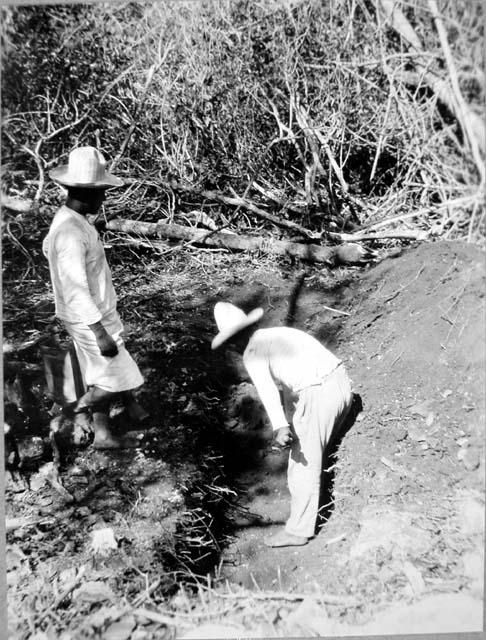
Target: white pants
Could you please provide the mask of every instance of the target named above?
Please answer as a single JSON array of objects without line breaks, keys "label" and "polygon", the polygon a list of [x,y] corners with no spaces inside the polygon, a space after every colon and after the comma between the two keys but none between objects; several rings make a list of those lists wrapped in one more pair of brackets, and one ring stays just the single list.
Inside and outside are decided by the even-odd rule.
[{"label": "white pants", "polygon": [[104,390],[112,392],[120,392],[135,389],[143,384],[144,380],[137,365],[126,349],[122,338],[123,326],[116,312],[100,321],[116,343],[118,348],[118,354],[113,358],[102,356],[94,335],[90,328],[84,324],[64,322],[66,329],[73,339],[81,370],[86,386],[94,385]]},{"label": "white pants", "polygon": [[352,400],[351,384],[342,363],[319,385],[307,387],[299,392],[293,417],[293,426],[297,438],[293,442],[289,458],[288,471],[288,485],[291,496],[291,505],[290,516],[285,527],[287,532],[295,536],[310,537],[314,536],[319,504],[323,452],[332,434],[340,428],[351,406]]}]

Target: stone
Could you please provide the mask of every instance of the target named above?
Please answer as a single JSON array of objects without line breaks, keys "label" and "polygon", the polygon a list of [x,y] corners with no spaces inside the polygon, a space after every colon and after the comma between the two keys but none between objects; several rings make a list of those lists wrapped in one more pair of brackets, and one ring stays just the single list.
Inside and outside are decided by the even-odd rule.
[{"label": "stone", "polygon": [[483,628],[483,606],[481,600],[462,593],[451,593],[424,597],[418,602],[411,605],[396,605],[389,608],[378,615],[370,622],[360,627],[353,626],[349,632],[356,635],[372,635],[389,636],[395,634],[424,634],[480,632]]},{"label": "stone", "polygon": [[412,514],[405,512],[396,512],[391,509],[386,510],[375,507],[369,507],[363,511],[360,523],[361,529],[358,538],[351,549],[350,556],[355,557],[362,555],[381,547],[387,550],[396,550],[402,553],[409,554],[413,557],[425,552],[430,548],[432,542],[430,533],[412,524]]},{"label": "stone", "polygon": [[484,505],[479,502],[474,496],[465,492],[461,492],[459,501],[458,502],[458,511],[457,518],[459,527],[464,535],[469,535],[479,534],[484,532],[485,516]]},{"label": "stone", "polygon": [[467,470],[472,471],[478,468],[480,464],[480,458],[479,451],[474,447],[468,447],[465,453],[462,458],[463,464]]},{"label": "stone", "polygon": [[104,632],[103,635],[104,640],[127,640],[132,636],[132,632],[136,625],[135,618],[132,616],[126,616],[121,619],[109,625]]},{"label": "stone", "polygon": [[484,552],[479,550],[477,551],[467,551],[462,557],[464,575],[474,581],[482,581],[484,577]]}]

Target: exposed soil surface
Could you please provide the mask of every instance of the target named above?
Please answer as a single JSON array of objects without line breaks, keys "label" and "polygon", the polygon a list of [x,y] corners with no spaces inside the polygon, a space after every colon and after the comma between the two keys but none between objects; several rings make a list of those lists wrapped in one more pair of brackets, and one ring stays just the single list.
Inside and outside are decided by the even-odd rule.
[{"label": "exposed soil surface", "polygon": [[[474,247],[453,243],[421,244],[365,270],[308,270],[304,279],[291,266],[203,252],[160,263],[131,263],[130,275],[119,261],[112,265],[129,347],[148,380],[140,397],[154,417],[152,427],[136,451],[100,454],[83,447],[68,449],[61,479],[76,501],[68,503],[35,473],[30,489],[20,480],[7,482],[7,510],[9,518],[32,517],[37,521],[8,533],[7,559],[11,638],[27,638],[41,628],[53,638],[121,637],[142,639],[176,635],[183,637],[290,636],[477,631],[481,630],[484,569],[485,277],[484,254]],[[316,336],[344,360],[364,408],[325,462],[323,501],[325,521],[319,534],[302,548],[268,549],[262,541],[285,523],[289,505],[286,483],[286,453],[269,451],[271,432],[254,392],[235,355],[210,352],[209,343],[215,332],[212,310],[215,301],[224,299],[248,308],[264,306],[266,326],[290,323]],[[93,545],[93,531],[112,530],[117,547],[103,557]],[[200,579],[198,599],[191,595],[190,576],[213,571],[213,589],[205,594]],[[134,602],[166,611],[166,622],[134,615]],[[44,438],[48,425],[31,422],[24,429],[32,444],[32,430]],[[56,602],[81,566],[85,568],[73,591]],[[6,339],[14,340],[22,327],[7,325]],[[108,635],[115,624],[120,625],[125,635]],[[130,602],[127,611],[113,615]],[[53,615],[41,616],[49,606]]]}]

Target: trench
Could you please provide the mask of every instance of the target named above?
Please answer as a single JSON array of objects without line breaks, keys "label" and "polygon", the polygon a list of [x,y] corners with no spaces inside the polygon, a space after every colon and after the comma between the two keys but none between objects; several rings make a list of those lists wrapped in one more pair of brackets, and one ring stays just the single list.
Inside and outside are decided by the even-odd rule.
[{"label": "trench", "polygon": [[[215,582],[229,579],[251,589],[255,588],[253,574],[245,569],[248,559],[254,559],[256,544],[260,555],[266,554],[262,539],[283,525],[288,515],[289,499],[286,484],[288,451],[272,451],[271,446],[272,432],[259,399],[236,355],[232,351],[210,352],[208,342],[199,344],[199,353],[193,353],[188,360],[179,352],[173,364],[181,370],[197,371],[192,387],[186,389],[193,405],[192,410],[182,414],[183,424],[197,432],[198,467],[205,479],[186,493],[186,505],[198,516],[182,518],[178,526],[177,558],[183,557],[196,575],[211,575]],[[279,281],[270,291],[266,285],[233,291],[230,299],[246,311],[260,305],[267,307],[264,326],[293,325],[308,331],[332,349],[339,346],[345,316],[337,314],[321,318],[319,309],[323,300],[331,308],[342,304],[349,281],[349,277],[341,283],[334,281],[331,286],[306,286],[302,272],[290,281]],[[361,408],[361,398],[357,396],[340,435],[330,442],[325,452],[321,482],[321,507],[318,531],[332,515],[334,475],[333,463],[341,441],[352,426]],[[259,586],[272,587],[273,576],[267,574]],[[206,327],[198,326],[209,336],[214,329],[210,321]],[[195,530],[199,532],[199,544],[190,544]],[[211,319],[212,300],[203,316]],[[201,493],[201,485],[212,488]],[[210,398],[211,402],[200,402],[201,398]]]}]

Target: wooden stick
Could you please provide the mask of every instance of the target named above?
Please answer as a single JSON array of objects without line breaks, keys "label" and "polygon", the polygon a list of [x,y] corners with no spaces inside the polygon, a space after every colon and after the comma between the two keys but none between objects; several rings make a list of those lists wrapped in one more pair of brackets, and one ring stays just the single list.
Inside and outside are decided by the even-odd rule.
[{"label": "wooden stick", "polygon": [[161,63],[157,65],[153,65],[149,68],[144,88],[132,118],[132,124],[131,124],[123,142],[117,155],[113,160],[110,166],[110,171],[113,171],[120,161],[124,154],[130,140],[138,124],[138,119],[137,117],[146,99],[148,90],[153,78],[155,72],[159,67]]},{"label": "wooden stick", "polygon": [[411,240],[424,241],[428,239],[429,233],[423,230],[403,230],[399,231],[378,233],[366,233],[358,232],[353,234],[329,232],[329,236],[334,239],[344,242],[353,242],[368,241],[390,239],[396,239]]},{"label": "wooden stick", "polygon": [[319,602],[338,605],[349,606],[359,606],[361,603],[355,599],[348,596],[342,596],[324,593],[316,594],[287,593],[285,592],[263,592],[241,593],[222,594],[215,591],[214,594],[219,597],[227,599],[245,599],[268,600],[282,600],[291,602],[300,601],[310,597]]},{"label": "wooden stick", "polygon": [[210,190],[205,190],[190,186],[183,185],[180,183],[170,182],[172,183],[164,183],[175,190],[181,190],[199,195],[210,200],[215,200],[227,205],[240,207],[246,209],[260,218],[264,219],[278,226],[292,230],[306,237],[311,238],[316,236],[309,230],[294,222],[286,220],[265,211],[253,203],[238,196],[227,196],[218,191]]}]

